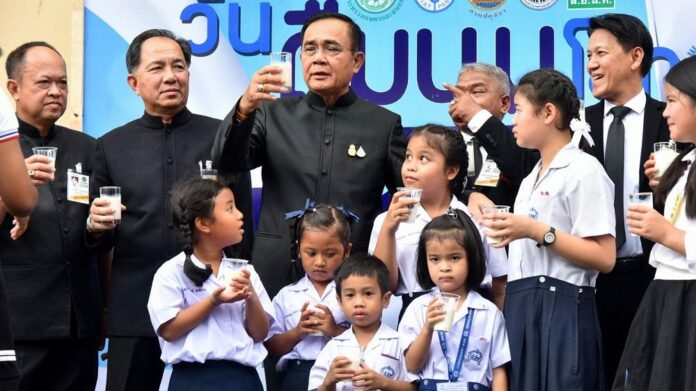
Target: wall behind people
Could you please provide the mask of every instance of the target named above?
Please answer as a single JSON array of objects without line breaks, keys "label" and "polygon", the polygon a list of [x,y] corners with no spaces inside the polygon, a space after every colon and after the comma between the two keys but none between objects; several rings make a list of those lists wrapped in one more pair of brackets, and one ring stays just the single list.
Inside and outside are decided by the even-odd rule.
[{"label": "wall behind people", "polygon": [[[429,122],[450,123],[445,104],[452,96],[441,87],[443,82],[452,82],[462,62],[478,60],[498,64],[516,80],[526,72],[541,67],[553,67],[571,76],[589,105],[593,103],[584,69],[587,34],[583,27],[588,17],[607,12],[618,12],[634,15],[659,30],[656,55],[672,62],[685,57],[693,43],[681,45],[661,40],[671,35],[694,36],[687,31],[693,23],[678,24],[679,35],[674,33],[671,22],[660,21],[670,15],[668,10],[683,8],[688,0],[659,1],[660,12],[652,12],[657,0],[631,1],[604,0],[589,8],[578,8],[581,0],[510,0],[492,1],[438,0],[399,0],[377,1],[357,0],[263,1],[245,2],[225,0],[196,1],[188,0],[156,1],[125,0],[116,2],[85,0],[86,46],[86,81],[94,78],[100,82],[87,83],[85,93],[86,130],[96,135],[118,123],[120,118],[133,117],[137,102],[122,81],[125,76],[120,66],[126,45],[135,32],[156,26],[170,29],[192,41],[196,66],[206,70],[192,75],[191,110],[220,118],[247,87],[249,76],[259,67],[268,63],[270,51],[284,50],[294,52],[299,44],[299,28],[307,15],[318,10],[337,10],[356,20],[365,32],[366,65],[354,80],[353,87],[357,94],[401,114],[406,128]],[[296,55],[295,91],[306,91]],[[654,79],[649,89],[659,90],[659,84]]]},{"label": "wall behind people", "polygon": [[[83,111],[82,101],[83,61],[82,61],[84,42],[83,26],[84,0],[0,0],[0,46],[3,50],[2,64],[4,64],[7,54],[22,43],[32,41],[47,41],[63,55],[66,63],[70,90],[66,111],[57,124],[78,130],[82,130]],[[0,83],[4,92],[7,78],[4,69],[0,73]]]}]

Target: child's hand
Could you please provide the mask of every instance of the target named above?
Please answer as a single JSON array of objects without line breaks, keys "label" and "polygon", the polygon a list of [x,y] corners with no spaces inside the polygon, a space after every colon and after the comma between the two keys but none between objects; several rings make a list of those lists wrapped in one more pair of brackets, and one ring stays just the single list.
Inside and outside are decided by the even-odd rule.
[{"label": "child's hand", "polygon": [[231,280],[230,285],[233,291],[246,291],[247,293],[244,298],[247,300],[256,294],[250,280],[250,272],[244,269],[239,272],[233,276]]},{"label": "child's hand", "polygon": [[246,299],[246,297],[250,295],[250,293],[247,287],[240,290],[227,289],[223,286],[224,287],[219,287],[214,290],[210,297],[210,299],[215,306],[216,306],[222,303],[230,303]]},{"label": "child's hand", "polygon": [[669,235],[673,232],[674,226],[664,216],[654,209],[644,205],[629,205],[626,216],[627,225],[630,232],[657,243],[663,243],[665,235]]},{"label": "child's hand", "polygon": [[652,190],[656,190],[659,184],[659,177],[657,176],[658,172],[657,168],[655,167],[656,163],[654,157],[654,153],[651,153],[649,158],[644,164],[644,173],[649,180],[649,185]]},{"label": "child's hand", "polygon": [[294,329],[300,339],[304,338],[307,334],[312,333],[317,331],[314,325],[314,320],[310,319],[314,314],[312,310],[307,308],[310,303],[306,302],[302,305],[300,319]]},{"label": "child's hand", "polygon": [[319,309],[322,311],[317,311],[313,313],[311,317],[314,322],[314,327],[317,331],[321,331],[326,336],[331,338],[336,336],[340,334],[346,330],[337,325],[334,318],[332,313],[326,305],[322,304],[315,304],[314,307]]},{"label": "child's hand", "polygon": [[360,364],[360,369],[357,370],[352,378],[352,382],[353,386],[362,390],[375,390],[387,388],[389,380],[385,377],[377,373],[365,365],[362,361]]},{"label": "child's hand", "polygon": [[408,193],[405,191],[401,191],[394,193],[384,220],[383,227],[389,230],[392,234],[395,233],[400,223],[408,219],[411,209],[419,203],[419,200],[413,198],[405,197]]},{"label": "child's hand", "polygon": [[325,386],[332,386],[339,382],[343,380],[348,380],[352,378],[356,372],[351,366],[351,360],[343,356],[337,356],[332,362],[331,366],[325,378],[324,383]]},{"label": "child's hand", "polygon": [[543,224],[525,216],[508,213],[500,213],[490,212],[483,215],[483,220],[482,225],[492,234],[486,236],[499,238],[501,242],[495,243],[488,242],[492,248],[503,248],[513,241],[522,238],[528,238],[537,239],[532,235],[537,231],[543,232],[538,236],[542,236],[548,226],[542,227],[540,231],[538,225]]},{"label": "child's hand", "polygon": [[431,332],[434,330],[434,325],[440,321],[444,320],[446,312],[444,308],[444,303],[436,297],[435,297],[430,300],[427,310],[426,317],[426,323],[424,328]]}]

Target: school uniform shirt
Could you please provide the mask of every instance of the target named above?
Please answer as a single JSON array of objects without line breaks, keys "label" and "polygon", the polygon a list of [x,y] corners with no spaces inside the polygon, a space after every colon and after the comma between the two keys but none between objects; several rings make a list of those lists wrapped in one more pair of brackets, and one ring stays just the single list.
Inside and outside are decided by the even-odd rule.
[{"label": "school uniform shirt", "polygon": [[655,279],[664,280],[696,280],[696,219],[688,218],[685,212],[686,200],[684,198],[686,185],[689,171],[696,157],[696,148],[685,155],[681,160],[689,163],[681,177],[669,192],[665,202],[664,215],[669,220],[673,214],[677,216],[674,224],[676,228],[686,231],[685,242],[686,257],[661,244],[656,243],[651,252],[649,262],[656,270]]},{"label": "school uniform shirt", "polygon": [[[207,300],[214,290],[225,285],[222,276],[234,272],[234,267],[229,260],[223,258],[218,271],[218,276],[212,275],[199,287],[185,275],[183,269],[186,254],[182,252],[162,265],[155,274],[147,307],[153,327],[157,334],[162,352],[161,358],[165,363],[192,362],[203,363],[208,360],[224,360],[233,361],[246,366],[256,367],[265,359],[267,352],[262,342],[254,342],[245,329],[246,304],[244,300],[220,304],[198,325],[181,338],[171,342],[165,341],[158,332],[161,325],[172,319],[182,310],[202,300]],[[272,325],[275,321],[273,307],[265,289],[253,267],[248,265],[252,285]],[[191,259],[198,267],[206,267],[192,254]]]},{"label": "school uniform shirt", "polygon": [[[405,365],[404,351],[407,346],[397,332],[382,322],[377,332],[362,352],[362,361],[365,366],[382,375],[393,380],[398,380],[410,382],[417,380],[417,376],[408,372]],[[321,352],[310,372],[309,385],[308,390],[316,390],[323,382],[329,370],[334,359],[345,354],[346,347],[360,347],[352,327],[330,341]],[[336,384],[336,391],[349,391],[355,389],[350,381],[341,381]]]},{"label": "school uniform shirt", "polygon": [[[447,359],[453,366],[457,356],[465,323],[465,319],[469,309],[474,309],[472,324],[463,364],[458,380],[462,382],[473,382],[489,386],[493,377],[493,369],[502,366],[511,360],[508,339],[502,312],[491,302],[472,290],[468,294],[464,302],[455,314],[451,331],[446,333],[447,358],[443,353],[437,332],[434,332],[429,351],[427,360],[423,368],[417,375],[422,379],[449,380]],[[409,346],[418,337],[426,322],[426,315],[428,306],[431,300],[439,295],[439,290],[435,287],[431,292],[415,299],[406,310],[399,326],[399,332],[407,342]]]},{"label": "school uniform shirt", "polygon": [[[308,277],[306,275],[296,283],[284,287],[273,300],[276,321],[270,330],[268,338],[284,333],[296,327],[300,320],[301,312],[304,303],[321,303],[330,309],[336,324],[345,328],[350,326],[338,303],[334,280],[329,283],[320,297],[317,291]],[[287,362],[291,360],[315,360],[330,338],[324,336],[307,335],[294,346],[291,351],[281,357],[276,366],[277,371],[281,371],[287,369]]]},{"label": "school uniform shirt", "polygon": [[[418,284],[416,276],[416,268],[418,245],[422,230],[432,219],[425,209],[420,204],[416,204],[416,218],[414,223],[401,222],[395,234],[396,244],[396,255],[399,272],[399,284],[396,291],[396,295],[427,291]],[[492,283],[492,277],[506,276],[508,272],[508,259],[504,248],[494,248],[490,246],[482,226],[475,222],[467,206],[461,202],[453,195],[449,208],[462,210],[469,216],[477,227],[482,238],[486,254],[487,265],[486,273],[481,285],[483,287],[490,287]],[[380,232],[388,212],[384,212],[377,217],[373,226],[369,246],[369,253],[373,255]]]},{"label": "school uniform shirt", "polygon": [[[0,379],[10,379],[19,376],[16,361],[16,357],[11,329],[9,311],[3,277],[0,269]],[[18,138],[18,123],[14,111],[9,102],[6,98],[0,96],[0,143],[16,139]]]},{"label": "school uniform shirt", "polygon": [[[552,226],[557,230],[579,237],[590,237],[615,234],[615,220],[613,206],[614,193],[613,184],[597,159],[570,143],[559,151],[542,176],[537,179],[541,166],[541,160],[537,163],[531,173],[522,181],[515,205],[515,214],[526,216]],[[509,268],[508,281],[542,275],[553,277],[578,286],[594,286],[599,271],[577,265],[559,255],[551,249],[537,246],[537,242],[528,238],[514,240],[509,247]]]},{"label": "school uniform shirt", "polygon": [[18,138],[18,122],[14,110],[10,104],[8,99],[0,96],[0,142],[8,141],[14,139]]}]

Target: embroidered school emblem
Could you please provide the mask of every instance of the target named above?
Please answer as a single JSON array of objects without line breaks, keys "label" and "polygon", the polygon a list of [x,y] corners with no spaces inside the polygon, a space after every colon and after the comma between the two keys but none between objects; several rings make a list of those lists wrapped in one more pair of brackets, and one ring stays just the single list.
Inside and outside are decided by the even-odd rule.
[{"label": "embroidered school emblem", "polygon": [[537,219],[539,214],[537,210],[534,208],[530,208],[528,214],[528,215],[531,219],[535,220]]},{"label": "embroidered school emblem", "polygon": [[474,350],[470,351],[469,351],[465,357],[465,361],[471,361],[475,362],[480,367],[483,356],[483,355],[481,351],[477,349]]},{"label": "embroidered school emblem", "polygon": [[351,323],[348,321],[346,320],[342,322],[337,325],[342,328],[347,329],[351,327]]},{"label": "embroidered school emblem", "polygon": [[384,366],[380,371],[380,374],[385,377],[391,379],[393,379],[395,375],[395,371],[392,367],[388,366]]}]

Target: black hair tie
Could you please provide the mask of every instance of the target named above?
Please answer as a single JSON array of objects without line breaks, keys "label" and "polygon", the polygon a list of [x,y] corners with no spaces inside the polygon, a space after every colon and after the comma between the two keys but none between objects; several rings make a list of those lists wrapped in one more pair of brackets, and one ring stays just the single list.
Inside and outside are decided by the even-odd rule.
[{"label": "black hair tie", "polygon": [[187,255],[185,260],[183,269],[185,275],[195,283],[195,285],[200,287],[210,276],[212,273],[212,269],[210,265],[206,265],[204,269],[199,267],[194,264],[190,256]]}]

